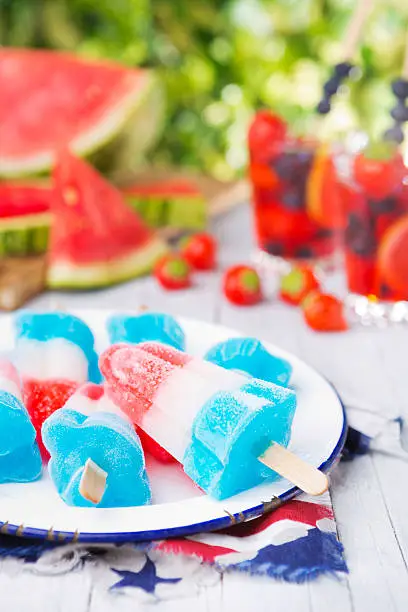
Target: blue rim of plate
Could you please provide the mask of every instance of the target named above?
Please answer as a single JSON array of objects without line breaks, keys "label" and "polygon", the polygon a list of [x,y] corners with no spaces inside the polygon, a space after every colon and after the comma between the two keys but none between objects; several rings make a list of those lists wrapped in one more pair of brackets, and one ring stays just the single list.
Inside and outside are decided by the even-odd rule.
[{"label": "blue rim of plate", "polygon": [[[276,507],[303,493],[298,487],[293,487],[284,493],[256,506],[235,514],[200,523],[166,529],[140,532],[128,532],[98,533],[54,531],[52,528],[48,530],[0,522],[0,534],[25,538],[41,539],[60,544],[75,543],[110,543],[143,542],[188,536],[196,533],[214,531],[226,528],[250,519],[256,518],[272,510],[274,500],[279,499],[280,503],[276,503]],[[343,416],[343,424],[339,439],[329,458],[320,465],[319,469],[327,474],[339,458],[345,444],[348,426],[344,404],[339,394],[333,384],[328,381],[339,401]]]}]

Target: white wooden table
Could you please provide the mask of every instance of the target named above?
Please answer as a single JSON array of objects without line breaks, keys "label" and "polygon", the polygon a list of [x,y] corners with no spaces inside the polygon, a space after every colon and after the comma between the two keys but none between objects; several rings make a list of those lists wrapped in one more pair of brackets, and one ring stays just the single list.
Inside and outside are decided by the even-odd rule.
[{"label": "white wooden table", "polygon": [[[203,588],[197,597],[157,603],[159,612],[208,611],[215,612],[268,611],[278,609],[300,612],[408,612],[408,462],[386,454],[374,453],[340,465],[333,474],[331,490],[340,538],[344,546],[350,574],[340,579],[325,577],[306,585],[291,585],[264,578],[232,573],[226,574],[210,587]],[[383,414],[406,414],[408,387],[408,327],[382,330],[358,328],[344,334],[316,334],[304,325],[299,311],[272,300],[254,308],[234,308],[226,302],[220,290],[220,273],[199,275],[194,288],[184,292],[164,293],[152,279],[142,279],[101,292],[69,294],[45,294],[32,303],[37,307],[48,307],[55,298],[69,308],[100,307],[123,309],[142,304],[173,313],[221,323],[273,342],[307,360],[334,383],[345,400],[381,410]],[[26,571],[22,562],[7,558],[0,561],[0,611],[87,612],[127,611],[149,608],[138,603],[130,595],[116,596],[99,587],[95,579],[95,566],[90,564],[61,576],[50,577],[38,576]],[[248,261],[252,246],[249,211],[244,205],[218,222],[214,230],[221,243],[221,269],[229,264]]]}]

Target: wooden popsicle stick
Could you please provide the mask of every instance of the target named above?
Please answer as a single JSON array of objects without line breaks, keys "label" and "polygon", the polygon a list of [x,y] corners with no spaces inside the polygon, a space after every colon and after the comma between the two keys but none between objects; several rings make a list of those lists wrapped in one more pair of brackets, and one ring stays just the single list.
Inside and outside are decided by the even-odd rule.
[{"label": "wooden popsicle stick", "polygon": [[79,486],[79,491],[82,497],[97,505],[101,500],[106,489],[107,473],[91,459],[89,457],[85,464],[84,469]]},{"label": "wooden popsicle stick", "polygon": [[50,303],[50,310],[52,311],[56,311],[60,312],[65,313],[67,312],[67,308],[66,306],[61,300],[53,298]]},{"label": "wooden popsicle stick", "polygon": [[303,491],[311,495],[317,496],[327,491],[329,484],[327,476],[315,467],[300,458],[287,449],[277,443],[273,443],[258,460],[268,467],[277,472],[278,474],[287,479]]},{"label": "wooden popsicle stick", "polygon": [[353,14],[347,30],[343,45],[343,56],[345,60],[350,60],[354,55],[357,50],[363,27],[374,4],[374,0],[360,0]]}]

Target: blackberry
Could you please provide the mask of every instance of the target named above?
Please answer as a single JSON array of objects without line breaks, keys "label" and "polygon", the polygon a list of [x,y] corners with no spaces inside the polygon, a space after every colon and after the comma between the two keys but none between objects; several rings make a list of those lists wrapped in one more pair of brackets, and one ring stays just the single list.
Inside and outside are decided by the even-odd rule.
[{"label": "blackberry", "polygon": [[347,246],[351,252],[362,257],[369,257],[375,253],[377,245],[374,229],[371,223],[367,222],[354,213],[351,213],[348,217],[348,221],[345,233],[345,241]]},{"label": "blackberry", "polygon": [[273,169],[281,179],[285,180],[289,180],[293,178],[295,174],[294,161],[294,157],[297,153],[284,153],[273,161],[271,165]]},{"label": "blackberry", "polygon": [[267,241],[263,246],[263,247],[268,254],[276,256],[283,256],[285,255],[285,251],[284,246],[281,242],[275,241]]},{"label": "blackberry", "polygon": [[318,113],[323,115],[329,113],[331,109],[331,105],[329,100],[325,98],[323,98],[319,103],[316,109]]},{"label": "blackberry", "polygon": [[325,83],[323,88],[324,96],[318,104],[316,109],[317,113],[324,115],[329,113],[331,109],[331,99],[338,91],[344,79],[348,77],[353,67],[352,63],[346,62],[342,62],[334,66],[333,74]]},{"label": "blackberry", "polygon": [[295,257],[297,258],[304,259],[310,259],[315,257],[316,255],[312,247],[304,245],[296,249],[295,253]]},{"label": "blackberry", "polygon": [[335,94],[338,90],[341,84],[341,79],[337,76],[333,76],[324,84],[324,88],[323,88],[327,98],[329,98]]},{"label": "blackberry", "polygon": [[317,231],[316,238],[319,239],[328,239],[333,237],[334,235],[334,231],[332,230],[333,229],[320,227]]},{"label": "blackberry", "polygon": [[353,68],[353,64],[349,62],[345,61],[335,65],[334,70],[334,74],[342,80],[348,77],[350,74]]},{"label": "blackberry", "polygon": [[304,191],[296,188],[289,188],[284,190],[284,192],[281,198],[282,203],[285,209],[293,211],[298,211],[303,210],[305,206],[304,195]]},{"label": "blackberry", "polygon": [[394,94],[397,98],[401,100],[405,100],[408,96],[408,82],[407,80],[402,78],[398,78],[393,81],[391,87]]},{"label": "blackberry", "polygon": [[408,120],[408,107],[406,106],[404,101],[400,100],[399,100],[397,104],[391,111],[391,115],[394,120],[399,123],[407,122]]},{"label": "blackberry", "polygon": [[390,196],[379,200],[373,199],[368,199],[368,204],[371,212],[375,216],[383,214],[390,213],[397,211],[398,206],[398,202],[396,198],[392,196]]},{"label": "blackberry", "polygon": [[384,135],[384,139],[387,141],[395,142],[399,144],[403,142],[404,138],[404,134],[402,129],[400,125],[396,124],[387,130]]},{"label": "blackberry", "polygon": [[379,289],[379,293],[380,293],[379,297],[384,299],[391,298],[392,298],[392,291],[386,283],[382,282]]},{"label": "blackberry", "polygon": [[312,151],[304,150],[299,150],[295,155],[294,162],[295,168],[302,172],[307,173],[309,170],[312,164],[314,154]]}]

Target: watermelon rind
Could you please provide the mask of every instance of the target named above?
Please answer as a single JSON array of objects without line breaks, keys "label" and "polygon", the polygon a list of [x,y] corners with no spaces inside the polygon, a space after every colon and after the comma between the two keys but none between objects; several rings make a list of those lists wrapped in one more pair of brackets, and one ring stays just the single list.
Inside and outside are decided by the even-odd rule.
[{"label": "watermelon rind", "polygon": [[145,222],[152,228],[169,227],[182,230],[203,230],[207,224],[207,206],[205,200],[200,193],[196,196],[184,195],[178,196],[173,194],[165,196],[151,195],[153,196],[138,195],[136,191],[124,191],[125,199],[133,209],[137,211]]},{"label": "watermelon rind", "polygon": [[205,228],[207,223],[207,210],[205,200],[202,198],[175,198],[169,202],[167,219],[166,220],[166,225],[173,228],[193,230],[201,230]]},{"label": "watermelon rind", "polygon": [[159,238],[153,237],[143,245],[138,246],[133,252],[128,253],[124,256],[116,258],[107,262],[97,262],[90,264],[78,264],[72,261],[55,259],[48,268],[47,281],[48,288],[59,289],[86,289],[99,288],[122,282],[150,273],[156,261],[168,251],[166,244]]},{"label": "watermelon rind", "polygon": [[[114,107],[109,109],[97,124],[91,125],[88,130],[84,132],[71,141],[69,145],[71,150],[81,156],[90,157],[92,162],[106,170],[122,166],[124,160],[130,160],[131,167],[139,162],[143,155],[154,143],[164,125],[164,98],[161,85],[156,75],[152,72],[146,70],[144,74],[145,82],[143,88],[137,87],[130,90]],[[55,161],[55,154],[50,151],[22,159],[0,157],[0,176],[7,178],[18,178],[47,172],[53,165]]]},{"label": "watermelon rind", "polygon": [[146,71],[148,78],[145,88],[138,92],[138,98],[134,107],[130,109],[128,117],[112,136],[101,143],[102,145],[79,155],[88,157],[92,164],[109,176],[113,180],[118,179],[125,172],[134,172],[140,165],[146,152],[154,146],[165,128],[165,100],[163,87],[155,73]]},{"label": "watermelon rind", "polygon": [[46,252],[48,244],[51,219],[50,213],[39,213],[41,214],[18,216],[4,219],[0,219],[0,257],[13,256],[20,256],[43,253]]}]

